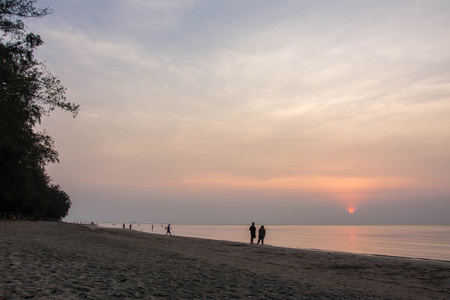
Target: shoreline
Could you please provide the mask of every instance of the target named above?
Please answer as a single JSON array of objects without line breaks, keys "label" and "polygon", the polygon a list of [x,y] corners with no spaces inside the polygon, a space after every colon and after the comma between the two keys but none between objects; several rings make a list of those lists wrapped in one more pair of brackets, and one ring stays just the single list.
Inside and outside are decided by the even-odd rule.
[{"label": "shoreline", "polygon": [[[438,244],[433,244],[433,241],[427,241],[423,245],[420,240],[412,239],[407,239],[415,232],[407,229],[405,234],[400,240],[391,238],[393,234],[398,234],[398,232],[392,229],[392,225],[363,225],[355,227],[355,236],[357,235],[359,239],[349,238],[350,232],[342,232],[338,230],[337,233],[344,236],[343,240],[334,239],[331,235],[331,242],[328,237],[329,233],[319,229],[319,235],[323,235],[321,239],[311,240],[310,236],[303,233],[309,230],[310,225],[270,225],[269,229],[278,231],[275,234],[269,234],[269,239],[266,239],[266,244],[272,246],[303,250],[313,250],[329,252],[329,251],[367,255],[376,255],[392,257],[403,257],[407,258],[444,261],[450,261],[450,244],[441,244],[437,241]],[[247,233],[248,225],[196,225],[174,224],[174,234],[179,236],[192,237],[224,241],[229,241],[247,243],[248,238]],[[365,231],[359,232],[359,227],[366,227],[371,226],[378,228],[388,227],[392,230],[382,233],[387,235],[387,240],[383,239],[377,240],[371,239],[364,241],[359,238],[365,239],[365,235],[370,235],[370,232]],[[450,238],[450,225],[396,225],[402,227],[420,226],[419,228],[430,226],[434,230],[420,230],[416,233],[421,236],[425,236],[428,234],[447,234]],[[149,233],[154,233],[165,234],[165,231],[160,229],[160,225],[164,226],[164,224],[156,224],[156,231],[150,230],[151,224],[133,224],[133,230]],[[278,235],[279,230],[286,231],[282,226],[291,227],[297,227],[300,229],[294,229],[288,236]],[[119,226],[111,223],[99,223],[98,225],[103,228],[114,228],[119,229]],[[314,226],[328,228],[333,232],[337,226],[324,225]],[[199,230],[196,226],[203,227],[205,231]],[[435,229],[443,226],[448,227],[444,229]],[[353,227],[355,226],[341,225],[344,227]],[[297,239],[292,239],[294,234]]]},{"label": "shoreline", "polygon": [[132,230],[114,229],[67,223],[61,226],[51,222],[0,221],[0,266],[5,278],[0,279],[0,299],[19,299],[29,297],[46,299],[73,298],[103,299],[124,298],[163,299],[168,298],[226,298],[321,299],[330,298],[353,299],[450,299],[450,262],[446,261],[349,253],[306,249],[297,249],[266,245],[262,246],[235,242],[176,236],[169,236]]},{"label": "shoreline", "polygon": [[[370,253],[358,253],[342,251],[334,250],[330,250],[314,248],[308,248],[292,247],[272,245],[268,244],[260,245],[251,245],[248,243],[237,241],[221,239],[206,238],[200,237],[194,237],[174,234],[171,236],[177,236],[177,237],[197,240],[206,240],[220,242],[226,242],[239,244],[244,245],[248,245],[258,247],[269,247],[290,250],[309,251],[314,252],[325,253],[342,254],[362,256],[369,256],[382,257],[396,259],[404,259],[435,262],[449,263],[450,265],[450,260],[437,259],[417,257],[400,256]],[[68,223],[71,224],[75,224],[87,227],[93,230],[104,230],[102,229],[110,230],[127,231],[130,229],[125,229],[103,227],[96,225],[88,224]],[[135,230],[133,228],[133,231],[138,233],[165,236],[165,234],[161,233],[148,232]]]}]

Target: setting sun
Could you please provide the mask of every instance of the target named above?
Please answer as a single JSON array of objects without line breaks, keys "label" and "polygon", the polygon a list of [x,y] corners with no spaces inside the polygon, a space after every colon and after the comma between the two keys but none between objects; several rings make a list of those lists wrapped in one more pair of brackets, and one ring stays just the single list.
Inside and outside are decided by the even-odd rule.
[{"label": "setting sun", "polygon": [[349,208],[348,211],[351,215],[352,214],[354,213],[354,209],[353,208]]}]

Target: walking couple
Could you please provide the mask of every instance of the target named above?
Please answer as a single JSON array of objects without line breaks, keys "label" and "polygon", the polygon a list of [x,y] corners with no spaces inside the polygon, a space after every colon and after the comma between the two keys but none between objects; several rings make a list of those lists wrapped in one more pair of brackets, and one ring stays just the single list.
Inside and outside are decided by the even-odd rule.
[{"label": "walking couple", "polygon": [[[259,233],[257,245],[258,244],[261,242],[262,246],[264,244],[264,240],[266,233],[266,231],[263,224],[261,226],[258,233]],[[256,229],[255,224],[253,221],[252,224],[249,229],[251,234],[251,238],[250,243],[252,244],[254,243],[253,241],[255,237],[256,239]]]}]

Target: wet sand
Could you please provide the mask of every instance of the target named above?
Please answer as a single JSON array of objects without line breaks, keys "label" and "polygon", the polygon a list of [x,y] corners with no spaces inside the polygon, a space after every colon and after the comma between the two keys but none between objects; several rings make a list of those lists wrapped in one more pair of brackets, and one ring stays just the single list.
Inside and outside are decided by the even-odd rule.
[{"label": "wet sand", "polygon": [[120,229],[108,229],[72,224],[61,226],[50,222],[0,221],[0,299],[125,299],[203,299],[207,298],[216,299],[242,298],[255,299],[450,299],[450,262],[391,257],[292,249],[221,241],[152,234]]}]

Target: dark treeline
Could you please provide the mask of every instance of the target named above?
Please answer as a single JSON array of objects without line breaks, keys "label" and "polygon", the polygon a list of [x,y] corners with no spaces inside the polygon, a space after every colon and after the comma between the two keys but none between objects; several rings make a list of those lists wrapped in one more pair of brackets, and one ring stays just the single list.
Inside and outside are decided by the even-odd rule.
[{"label": "dark treeline", "polygon": [[48,164],[58,162],[58,154],[54,147],[53,140],[46,132],[36,132],[35,126],[41,122],[41,118],[57,108],[70,112],[75,117],[78,111],[78,106],[66,101],[64,88],[56,77],[47,71],[43,63],[36,60],[34,56],[35,49],[43,43],[39,35],[27,32],[24,20],[28,18],[41,18],[52,12],[47,8],[35,8],[35,0],[0,0],[0,137],[0,209],[1,217],[18,216],[33,218],[59,219],[66,216],[71,205],[70,197],[57,185],[53,184],[45,169]]}]

